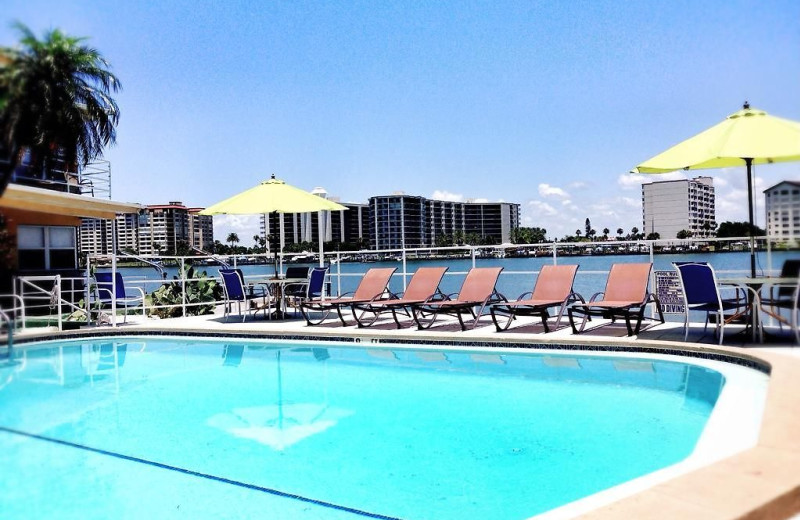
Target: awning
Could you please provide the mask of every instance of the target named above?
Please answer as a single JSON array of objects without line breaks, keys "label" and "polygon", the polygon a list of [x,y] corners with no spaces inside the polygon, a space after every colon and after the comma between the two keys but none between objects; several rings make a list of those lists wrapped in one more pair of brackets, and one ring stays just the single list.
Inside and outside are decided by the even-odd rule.
[{"label": "awning", "polygon": [[134,203],[127,203],[38,188],[15,184],[9,184],[0,199],[0,208],[9,208],[56,215],[91,218],[114,219],[117,213],[138,213],[144,206]]}]

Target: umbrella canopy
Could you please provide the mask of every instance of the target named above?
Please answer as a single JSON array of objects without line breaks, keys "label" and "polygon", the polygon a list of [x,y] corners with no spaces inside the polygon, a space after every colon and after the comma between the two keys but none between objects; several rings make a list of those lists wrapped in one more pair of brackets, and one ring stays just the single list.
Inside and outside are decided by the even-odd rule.
[{"label": "umbrella canopy", "polygon": [[[297,213],[305,213],[318,211],[328,211],[347,210],[347,207],[287,184],[283,181],[275,178],[274,173],[269,180],[262,182],[258,185],[213,205],[200,212],[201,215],[242,214]],[[320,265],[323,265],[323,228],[320,215],[319,236],[319,245]],[[283,222],[281,218],[281,248],[283,245]]]},{"label": "umbrella canopy", "polygon": [[640,164],[631,173],[664,173],[677,170],[710,169],[745,165],[747,170],[751,257],[751,276],[755,277],[755,257],[753,231],[754,219],[753,210],[752,165],[779,162],[800,161],[800,123],[770,115],[761,110],[750,108],[749,104],[745,103],[743,109],[730,115],[720,123],[670,148],[664,152]]},{"label": "umbrella canopy", "polygon": [[745,158],[752,158],[752,164],[796,161],[800,160],[800,123],[770,115],[761,110],[751,108],[745,103],[745,108],[728,116],[724,121],[676,145],[662,153],[638,165],[633,171],[637,173],[662,173],[684,169],[712,169],[745,165]]},{"label": "umbrella canopy", "polygon": [[213,205],[200,212],[203,215],[240,214],[294,213],[303,213],[327,210],[347,210],[345,206],[312,194],[288,184],[272,175],[270,179],[262,182],[256,186]]}]

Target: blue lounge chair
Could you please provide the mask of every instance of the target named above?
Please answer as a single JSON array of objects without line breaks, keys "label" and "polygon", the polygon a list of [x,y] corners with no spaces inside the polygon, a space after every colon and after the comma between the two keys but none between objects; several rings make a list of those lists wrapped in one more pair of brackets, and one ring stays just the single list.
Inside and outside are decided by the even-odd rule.
[{"label": "blue lounge chair", "polygon": [[720,346],[723,341],[725,325],[747,314],[748,303],[746,293],[736,288],[736,298],[723,299],[720,294],[715,273],[710,264],[703,262],[674,262],[673,264],[678,272],[683,293],[685,306],[684,341],[688,339],[689,319],[690,311],[698,311],[707,313],[704,328],[705,333],[711,314],[715,316],[716,327],[715,332],[719,337]]},{"label": "blue lounge chair", "polygon": [[[798,306],[798,297],[795,284],[783,283],[779,285],[770,285],[766,287],[762,287],[760,294],[760,311],[776,320],[782,331],[784,325],[789,325],[797,332],[793,322],[796,321],[796,310]],[[784,279],[797,279],[800,275],[800,260],[794,259],[788,259],[783,264],[779,278]],[[789,317],[785,314],[790,312]]]},{"label": "blue lounge chair", "polygon": [[[145,291],[139,287],[129,287],[127,292],[122,275],[117,271],[114,280],[112,285],[112,272],[98,272],[94,274],[95,284],[95,296],[96,300],[104,308],[111,308],[115,299],[116,301],[116,308],[121,308],[125,309],[124,318],[125,323],[127,319],[127,310],[132,307],[135,308],[141,306],[143,316],[146,316],[146,308]],[[138,292],[138,295],[129,295],[131,289]]]},{"label": "blue lounge chair", "polygon": [[[248,310],[253,314],[259,310],[263,310],[267,316],[272,303],[268,288],[264,287],[258,296],[263,298],[263,305],[248,309],[248,294],[245,288],[242,274],[240,270],[236,269],[220,269],[219,272],[222,279],[225,299],[224,316],[227,322],[230,314],[233,303],[237,303],[238,314],[242,317],[242,321],[245,321]],[[244,314],[242,312],[242,303],[246,306]]]}]

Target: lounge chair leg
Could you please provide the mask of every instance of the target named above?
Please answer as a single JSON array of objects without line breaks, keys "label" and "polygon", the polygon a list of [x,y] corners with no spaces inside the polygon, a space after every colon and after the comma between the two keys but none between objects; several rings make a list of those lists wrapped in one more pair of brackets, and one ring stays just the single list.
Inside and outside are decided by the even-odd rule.
[{"label": "lounge chair leg", "polygon": [[398,329],[402,328],[401,324],[398,319],[396,309],[392,308],[391,309],[392,315],[394,322],[395,322]]},{"label": "lounge chair leg", "polygon": [[464,331],[466,330],[466,327],[461,316],[461,313],[457,311],[456,314],[457,317],[461,327],[461,330]]},{"label": "lounge chair leg", "polygon": [[339,318],[343,325],[346,326],[348,325],[345,319],[341,310],[341,305],[336,305],[336,310]]},{"label": "lounge chair leg", "polygon": [[[543,325],[544,331],[545,333],[549,333],[550,329],[548,325],[548,321],[549,315],[548,311],[545,309],[541,312],[540,317]],[[560,322],[560,318],[559,316],[559,320]]]},{"label": "lounge chair leg", "polygon": [[[578,334],[579,332],[575,325],[574,316],[574,312],[572,308],[568,308],[568,317],[573,334]],[[586,320],[586,316],[585,314],[582,322],[580,331],[582,331],[585,326]]]},{"label": "lounge chair leg", "polygon": [[689,311],[687,307],[686,312],[684,326],[685,333],[684,336],[684,341],[687,341],[688,337],[689,327]]},{"label": "lounge chair leg", "polygon": [[630,317],[630,312],[627,311],[624,313],[624,317],[628,336],[633,336],[634,332],[631,326],[630,320],[631,316]]}]

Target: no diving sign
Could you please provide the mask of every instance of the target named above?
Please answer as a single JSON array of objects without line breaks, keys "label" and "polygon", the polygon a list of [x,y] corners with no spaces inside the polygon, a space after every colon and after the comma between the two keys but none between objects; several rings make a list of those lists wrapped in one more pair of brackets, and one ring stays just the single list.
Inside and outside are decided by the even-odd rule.
[{"label": "no diving sign", "polygon": [[662,312],[666,314],[682,314],[685,312],[684,305],[684,299],[677,271],[671,270],[667,271],[654,271],[655,276],[656,294],[661,305]]}]

